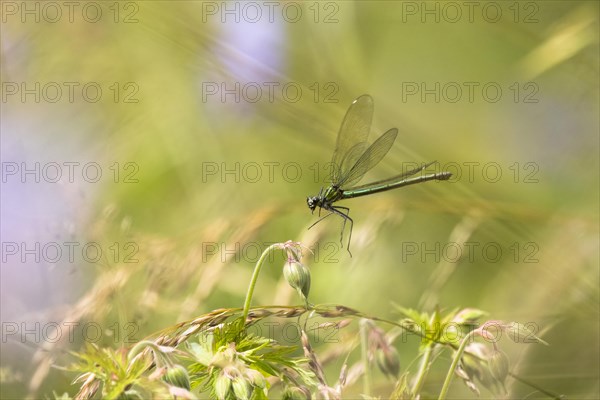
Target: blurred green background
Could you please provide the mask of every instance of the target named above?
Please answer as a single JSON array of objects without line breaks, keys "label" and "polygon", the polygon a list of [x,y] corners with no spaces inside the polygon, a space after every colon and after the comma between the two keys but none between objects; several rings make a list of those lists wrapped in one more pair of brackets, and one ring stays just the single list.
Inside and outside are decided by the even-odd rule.
[{"label": "blurred green background", "polygon": [[[76,392],[71,375],[51,366],[67,364],[66,351],[80,349],[86,340],[114,348],[216,308],[241,306],[254,262],[269,243],[295,240],[315,250],[304,259],[312,272],[311,302],[343,304],[380,317],[397,318],[392,303],[423,310],[475,307],[489,311],[491,319],[530,323],[551,347],[503,342],[514,372],[542,388],[575,399],[599,398],[599,265],[598,238],[599,168],[598,3],[589,1],[487,2],[317,2],[296,3],[165,1],[76,3],[72,11],[62,2],[2,2],[2,302],[1,398],[41,397],[53,393]],[[393,126],[401,132],[389,155],[361,183],[384,178],[418,163],[436,160],[455,175],[449,182],[434,182],[345,202],[355,220],[351,259],[339,241],[340,220],[331,217],[307,231],[318,216],[310,214],[305,201],[324,185],[339,125],[351,100],[366,92],[376,100],[371,140]],[[295,304],[299,301],[282,280],[283,259],[277,255],[260,277],[253,304]],[[58,261],[25,253],[37,244],[57,243],[64,253]],[[425,390],[437,394],[450,361],[448,355],[439,360]],[[542,394],[509,378],[510,398],[546,398]],[[408,366],[416,355],[415,342],[398,343],[402,366]],[[98,243],[104,254],[96,263],[80,251],[85,243]],[[450,394],[457,398],[474,397],[457,379]],[[375,395],[391,392],[391,383],[378,375]],[[73,259],[65,257],[65,242],[79,243]],[[54,163],[58,163],[63,179],[52,183]],[[39,164],[39,176],[22,172]]]}]

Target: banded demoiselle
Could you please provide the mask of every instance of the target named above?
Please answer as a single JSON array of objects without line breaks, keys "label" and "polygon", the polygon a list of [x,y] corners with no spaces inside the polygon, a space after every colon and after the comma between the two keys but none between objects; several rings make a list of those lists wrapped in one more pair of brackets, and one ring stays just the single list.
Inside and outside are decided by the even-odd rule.
[{"label": "banded demoiselle", "polygon": [[448,180],[451,176],[451,172],[441,172],[424,175],[414,176],[436,162],[431,162],[389,178],[361,185],[355,186],[365,174],[381,161],[390,149],[396,138],[399,131],[395,128],[389,129],[369,146],[367,142],[374,110],[374,103],[371,96],[365,94],[354,100],[347,111],[338,134],[335,148],[332,159],[332,172],[330,176],[330,187],[322,188],[317,196],[307,197],[308,208],[313,212],[318,207],[330,212],[309,227],[309,229],[325,218],[333,214],[340,216],[343,220],[340,242],[343,243],[343,235],[347,221],[350,221],[350,230],[347,250],[351,256],[350,245],[353,226],[353,219],[349,216],[350,208],[333,204],[338,201],[368,195],[418,183],[434,180]]}]

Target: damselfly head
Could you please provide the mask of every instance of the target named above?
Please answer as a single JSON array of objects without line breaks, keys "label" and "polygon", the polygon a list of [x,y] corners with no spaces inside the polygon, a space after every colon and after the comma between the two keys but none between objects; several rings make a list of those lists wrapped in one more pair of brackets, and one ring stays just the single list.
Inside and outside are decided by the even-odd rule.
[{"label": "damselfly head", "polygon": [[310,210],[311,210],[313,213],[319,202],[319,200],[318,196],[314,196],[312,197],[307,197],[307,204]]}]

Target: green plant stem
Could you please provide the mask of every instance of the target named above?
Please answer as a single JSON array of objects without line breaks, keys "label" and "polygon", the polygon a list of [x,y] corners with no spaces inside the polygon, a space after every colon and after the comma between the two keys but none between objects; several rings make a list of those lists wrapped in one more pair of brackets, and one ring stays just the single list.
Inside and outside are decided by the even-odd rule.
[{"label": "green plant stem", "polygon": [[243,311],[243,321],[244,325],[245,325],[250,308],[252,298],[256,283],[261,269],[265,259],[268,254],[272,250],[276,248],[281,248],[281,244],[277,243],[268,247],[262,254],[255,267],[248,289],[244,304]]},{"label": "green plant stem", "polygon": [[146,348],[150,348],[154,352],[156,361],[159,366],[163,363],[169,368],[173,367],[173,363],[169,358],[164,355],[160,348],[160,346],[153,342],[148,340],[144,340],[137,343],[130,351],[128,355],[128,358],[130,361],[143,350]]},{"label": "green plant stem", "polygon": [[419,370],[417,374],[416,381],[414,386],[412,390],[412,394],[411,398],[414,399],[417,397],[420,392],[426,376],[429,370],[429,366],[431,357],[435,343],[429,343],[425,349]]},{"label": "green plant stem", "polygon": [[371,374],[369,366],[368,355],[368,341],[367,332],[368,320],[362,319],[360,322],[361,353],[361,356],[364,369],[363,384],[363,395],[369,397],[370,397],[372,384],[371,379]]},{"label": "green plant stem", "polygon": [[464,351],[467,345],[471,339],[474,335],[479,333],[477,329],[469,332],[462,341],[458,349],[457,349],[453,360],[441,390],[438,400],[443,400],[446,398],[454,373]]},{"label": "green plant stem", "polygon": [[539,391],[545,395],[552,398],[554,400],[562,400],[565,398],[564,395],[562,395],[555,393],[549,391],[535,384],[530,382],[511,372],[509,372],[509,376],[522,383]]}]

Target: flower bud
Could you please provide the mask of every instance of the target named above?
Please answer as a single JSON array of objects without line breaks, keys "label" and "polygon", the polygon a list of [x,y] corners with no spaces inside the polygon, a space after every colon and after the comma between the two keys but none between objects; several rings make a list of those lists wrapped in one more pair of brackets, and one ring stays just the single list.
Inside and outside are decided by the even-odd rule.
[{"label": "flower bud", "polygon": [[171,385],[189,390],[191,390],[190,379],[186,368],[180,365],[176,365],[168,369],[161,379]]},{"label": "flower bud", "polygon": [[240,377],[235,377],[232,382],[232,387],[236,398],[240,400],[245,400],[249,399],[250,395],[250,386],[244,378]]},{"label": "flower bud", "polygon": [[481,318],[487,314],[486,312],[475,308],[465,308],[458,312],[451,321],[460,324],[474,324]]},{"label": "flower bud", "polygon": [[533,331],[527,326],[523,324],[516,322],[512,322],[506,326],[507,332],[510,339],[517,343],[531,343],[535,342],[547,345],[549,344],[543,340],[535,335]]},{"label": "flower bud", "polygon": [[308,296],[310,290],[311,278],[309,269],[298,261],[294,261],[292,260],[284,265],[284,276],[290,286],[295,289],[299,294],[301,296],[306,300]]},{"label": "flower bud", "polygon": [[376,361],[378,366],[383,373],[389,377],[395,379],[397,378],[400,370],[400,365],[398,353],[394,347],[388,346],[386,347],[381,347],[376,350]]},{"label": "flower bud", "polygon": [[245,373],[245,374],[251,385],[261,388],[261,389],[266,387],[266,383],[267,383],[263,374],[256,370],[249,368],[248,368]]},{"label": "flower bud", "polygon": [[475,342],[470,344],[466,348],[467,352],[463,353],[461,359],[461,363],[465,373],[471,378],[475,377],[482,381],[488,371],[485,359],[490,358],[486,347],[480,343]]},{"label": "flower bud", "polygon": [[504,383],[509,371],[509,360],[506,354],[498,349],[494,350],[491,356],[488,361],[490,371],[493,377],[499,381],[499,382]]},{"label": "flower bud", "polygon": [[220,375],[216,378],[214,387],[216,396],[218,400],[226,399],[231,386],[231,379],[223,374],[218,374]]}]

